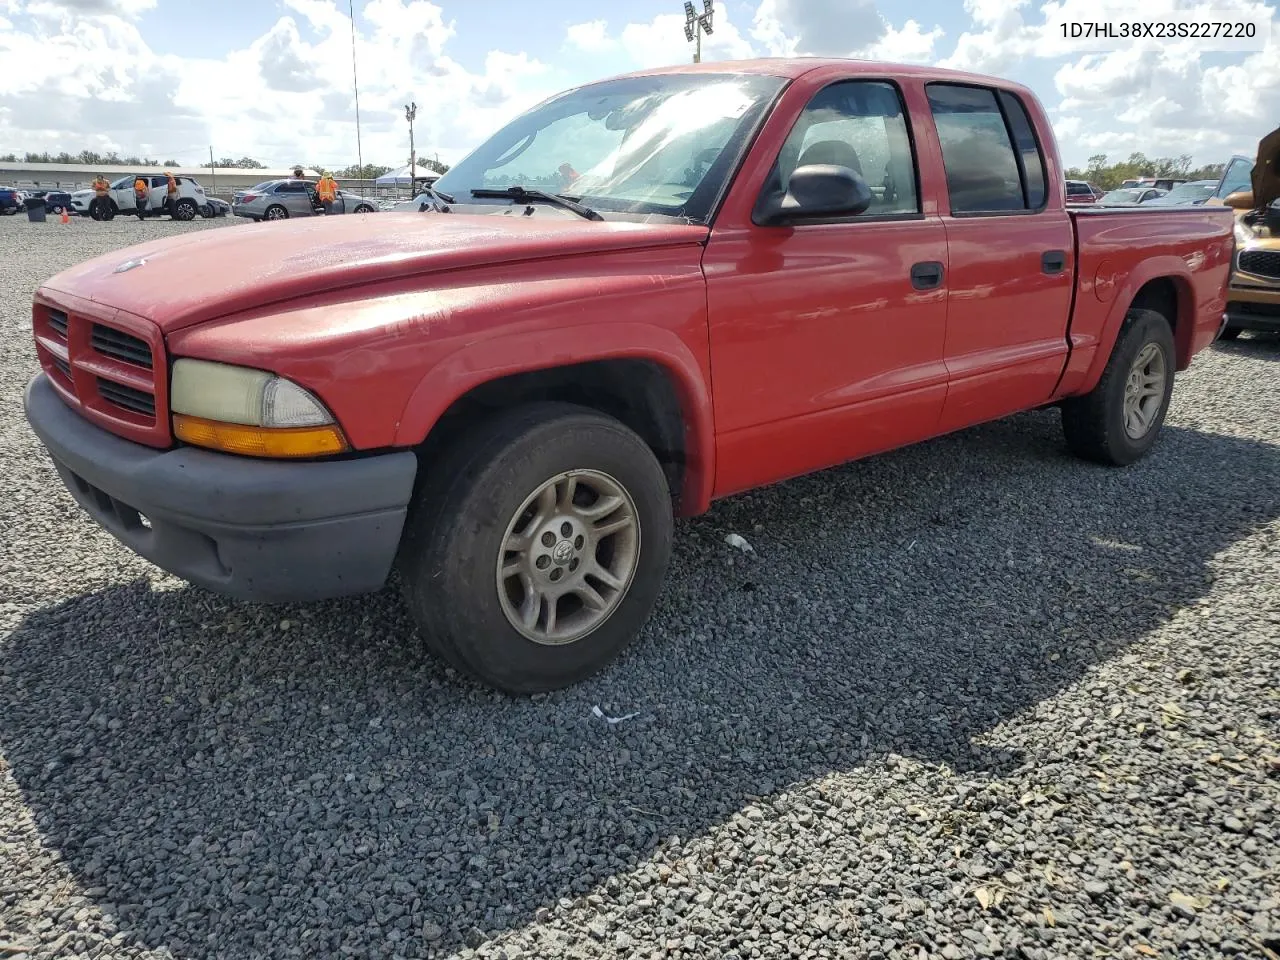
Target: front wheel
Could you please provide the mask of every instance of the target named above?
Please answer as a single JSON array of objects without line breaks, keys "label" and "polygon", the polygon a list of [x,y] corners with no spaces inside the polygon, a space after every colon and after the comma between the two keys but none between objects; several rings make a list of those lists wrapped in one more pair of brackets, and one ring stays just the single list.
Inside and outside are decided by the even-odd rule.
[{"label": "front wheel", "polygon": [[1084,396],[1068,398],[1062,403],[1062,423],[1068,446],[1080,458],[1119,467],[1130,464],[1146,455],[1155,443],[1164,421],[1172,393],[1176,357],[1171,327],[1162,314],[1148,309],[1132,309],[1126,316],[1106,368],[1094,389]]},{"label": "front wheel", "polygon": [[663,469],[645,442],[622,423],[588,409],[567,404],[541,403],[500,414],[430,466],[431,476],[419,494],[402,545],[400,565],[407,603],[430,649],[458,669],[491,686],[512,694],[527,694],[566,687],[599,671],[633,641],[649,618],[668,565],[673,527],[671,499]]}]

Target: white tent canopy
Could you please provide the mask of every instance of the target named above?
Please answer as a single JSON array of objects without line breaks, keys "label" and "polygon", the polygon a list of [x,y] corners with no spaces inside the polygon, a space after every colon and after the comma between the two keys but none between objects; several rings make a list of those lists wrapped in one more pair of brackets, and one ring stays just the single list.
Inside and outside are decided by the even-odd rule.
[{"label": "white tent canopy", "polygon": [[[389,172],[377,178],[375,182],[378,186],[387,185],[409,185],[411,181],[411,167],[407,165],[397,170]],[[435,171],[418,163],[413,169],[415,171],[414,176],[419,179],[438,176]]]}]

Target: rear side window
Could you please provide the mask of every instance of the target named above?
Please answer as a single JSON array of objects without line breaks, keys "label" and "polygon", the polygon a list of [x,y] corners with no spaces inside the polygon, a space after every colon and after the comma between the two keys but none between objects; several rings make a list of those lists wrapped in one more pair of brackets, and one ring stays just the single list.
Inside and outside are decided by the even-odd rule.
[{"label": "rear side window", "polygon": [[1007,91],[999,91],[999,99],[1005,113],[1020,162],[1026,209],[1038,209],[1044,205],[1047,193],[1045,166],[1032,124],[1024,106],[1019,99]]},{"label": "rear side window", "polygon": [[995,91],[987,88],[936,83],[925,87],[941,145],[952,214],[1003,213],[1038,209],[1043,205],[1047,187],[1042,156],[1025,110],[1015,97],[1005,97],[1004,102],[1010,113],[1008,120]]}]

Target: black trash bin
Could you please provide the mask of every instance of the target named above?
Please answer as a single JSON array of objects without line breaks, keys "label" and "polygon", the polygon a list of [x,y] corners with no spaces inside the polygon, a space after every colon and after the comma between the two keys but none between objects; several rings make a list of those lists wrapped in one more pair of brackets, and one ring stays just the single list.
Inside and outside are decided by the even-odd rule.
[{"label": "black trash bin", "polygon": [[43,198],[29,198],[26,202],[26,206],[29,222],[46,222],[46,206]]}]

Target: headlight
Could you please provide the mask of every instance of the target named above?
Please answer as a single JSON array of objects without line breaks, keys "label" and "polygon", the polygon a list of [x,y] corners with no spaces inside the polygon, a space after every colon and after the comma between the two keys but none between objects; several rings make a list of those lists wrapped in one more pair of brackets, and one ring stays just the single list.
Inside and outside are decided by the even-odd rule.
[{"label": "headlight", "polygon": [[330,411],[311,393],[291,381],[268,372],[219,363],[184,358],[174,361],[171,390],[174,435],[187,443],[245,455],[280,458],[312,457],[347,451],[348,443]]}]

